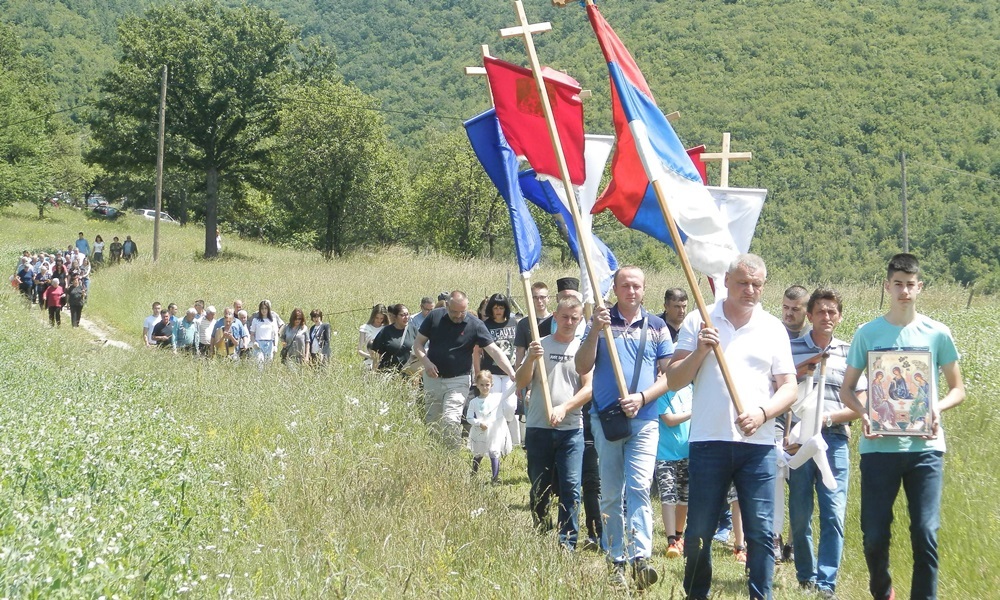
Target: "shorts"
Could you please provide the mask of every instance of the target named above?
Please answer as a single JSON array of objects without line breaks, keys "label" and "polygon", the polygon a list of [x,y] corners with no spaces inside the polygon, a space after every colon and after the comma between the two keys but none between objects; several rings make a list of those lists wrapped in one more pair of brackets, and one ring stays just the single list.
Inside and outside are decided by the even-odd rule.
[{"label": "shorts", "polygon": [[688,458],[675,461],[658,460],[655,464],[655,476],[661,504],[674,505],[688,505],[689,479]]}]

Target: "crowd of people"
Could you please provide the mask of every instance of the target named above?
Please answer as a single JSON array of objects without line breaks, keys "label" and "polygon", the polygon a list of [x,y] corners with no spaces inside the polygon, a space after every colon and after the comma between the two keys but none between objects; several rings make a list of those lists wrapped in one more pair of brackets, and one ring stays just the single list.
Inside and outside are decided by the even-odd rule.
[{"label": "crowd of people", "polygon": [[[359,330],[356,355],[366,369],[404,374],[422,387],[426,424],[447,447],[471,449],[473,476],[488,457],[492,482],[501,483],[501,458],[520,446],[526,454],[531,516],[540,533],[554,530],[560,546],[570,551],[587,548],[604,553],[613,585],[646,589],[660,579],[654,565],[654,497],[666,532],[665,556],[685,560],[683,584],[686,599],[707,599],[712,587],[712,542],[732,543],[733,559],[746,565],[749,598],[771,599],[774,564],[791,560],[801,587],[834,599],[845,539],[851,424],[860,420],[861,532],[873,599],[895,599],[888,559],[894,502],[901,486],[906,492],[913,550],[912,598],[935,598],[938,574],[937,542],[945,445],[940,413],[961,404],[965,394],[954,341],[947,327],[916,312],[916,301],[922,288],[917,257],[899,253],[888,262],[885,288],[891,302],[887,314],[860,327],[851,344],[834,336],[844,314],[843,297],[833,288],[792,286],[783,293],[780,319],[760,305],[768,273],[763,259],[747,253],[734,260],[724,278],[725,295],[702,312],[688,310],[688,295],[680,288],[667,289],[660,315],[647,310],[645,274],[638,267],[622,267],[613,275],[614,305],[595,307],[588,321],[577,278],[558,279],[553,313],[548,285],[538,281],[530,287],[538,339],[528,318],[517,318],[510,297],[497,293],[484,299],[475,315],[469,309],[469,296],[460,289],[421,299],[417,313],[402,304],[376,304]],[[320,310],[293,310],[285,323],[264,299],[251,316],[238,299],[221,311],[199,299],[181,315],[176,304],[154,304],[142,327],[143,345],[198,355],[304,364],[329,363],[332,333]],[[77,245],[62,253],[23,256],[14,281],[26,298],[48,307],[56,325],[63,295],[72,307],[86,299],[88,250]],[[902,397],[908,418],[921,420],[919,435],[886,435],[885,405]],[[921,352],[913,373],[896,366],[889,382],[881,353]],[[947,393],[937,398],[938,372],[944,375]],[[868,390],[882,400],[868,413]],[[784,538],[786,484],[790,537]],[[811,524],[818,504],[818,544]]]},{"label": "crowd of people", "polygon": [[286,323],[272,308],[270,300],[264,299],[258,304],[256,312],[251,315],[244,310],[242,300],[235,300],[221,311],[199,299],[180,316],[177,303],[169,303],[165,309],[159,301],[151,304],[152,313],[143,321],[142,342],[144,346],[200,356],[232,360],[252,360],[262,365],[278,358],[284,363],[294,365],[324,365],[329,363],[331,355],[331,326],[323,320],[323,311],[314,308],[309,314],[310,324],[301,308],[293,308]]},{"label": "crowd of people", "polygon": [[[520,444],[526,453],[533,521],[540,531],[556,530],[558,542],[570,552],[582,545],[605,553],[613,585],[646,589],[660,578],[654,566],[654,497],[658,497],[666,535],[665,556],[685,559],[683,584],[686,599],[708,599],[712,585],[712,544],[732,541],[733,559],[746,565],[749,598],[771,598],[775,563],[792,561],[801,588],[834,599],[845,538],[851,422],[861,421],[861,531],[872,596],[880,600],[896,598],[888,565],[893,504],[902,485],[912,522],[913,570],[911,598],[935,598],[937,585],[937,550],[944,444],[941,413],[961,403],[965,396],[954,341],[947,327],[916,312],[916,300],[922,288],[918,259],[908,254],[895,255],[888,264],[885,286],[892,303],[887,314],[861,327],[850,344],[834,336],[844,312],[843,299],[835,289],[793,286],[784,291],[780,318],[768,314],[760,303],[768,272],[762,258],[747,253],[734,260],[725,277],[726,296],[705,308],[709,319],[687,309],[687,294],[677,287],[666,291],[661,315],[645,309],[645,274],[637,267],[622,267],[614,276],[615,306],[596,308],[588,323],[575,278],[559,279],[555,312],[550,314],[548,286],[537,282],[532,288],[540,340],[531,340],[529,321],[511,319],[509,300],[498,294],[485,300],[478,317],[470,313],[468,296],[459,290],[440,296],[438,309],[425,297],[418,325],[411,319],[394,334],[412,353],[392,352],[392,362],[377,362],[369,352],[384,329],[372,336],[362,328],[358,351],[379,368],[421,367],[427,424],[448,446],[472,448],[474,472],[488,456],[494,481],[499,477],[499,457]],[[894,383],[876,371],[878,388],[880,396],[903,399],[910,421],[920,418],[920,435],[889,435],[867,411],[868,368],[883,369],[880,354],[903,350],[923,353],[914,373],[894,373]],[[944,375],[947,391],[939,400],[927,373]],[[790,538],[783,539],[787,485]],[[394,321],[373,311],[370,326]],[[551,498],[559,500],[555,522],[549,517]],[[818,505],[818,545],[811,524]],[[469,435],[463,443],[463,415]],[[580,526],[581,503],[587,524]]]},{"label": "crowd of people", "polygon": [[[83,308],[87,301],[91,278],[95,270],[106,264],[105,257],[105,243],[101,235],[96,235],[93,245],[86,239],[83,232],[79,232],[77,239],[64,250],[36,251],[24,250],[10,281],[13,287],[17,289],[29,304],[38,304],[41,310],[47,311],[51,327],[60,327],[63,309],[69,308],[72,327],[79,327]],[[108,247],[110,264],[116,264],[122,260],[129,261],[138,256],[137,244],[127,235],[124,244],[116,236]]]}]

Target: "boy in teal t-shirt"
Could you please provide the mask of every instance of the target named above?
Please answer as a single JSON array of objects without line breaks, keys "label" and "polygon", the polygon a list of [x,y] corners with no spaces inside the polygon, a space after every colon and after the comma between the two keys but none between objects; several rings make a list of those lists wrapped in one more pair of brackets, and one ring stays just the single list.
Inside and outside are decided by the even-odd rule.
[{"label": "boy in teal t-shirt", "polygon": [[[862,415],[864,438],[859,443],[861,480],[861,523],[864,551],[870,578],[869,588],[875,600],[892,600],[895,596],[889,570],[889,553],[894,504],[901,484],[905,492],[911,524],[911,541],[914,560],[911,595],[913,599],[935,599],[938,579],[937,532],[940,526],[940,506],[943,477],[944,432],[940,422],[941,413],[960,404],[966,396],[958,363],[959,355],[948,327],[916,312],[916,301],[924,283],[919,278],[919,262],[912,254],[897,254],[889,261],[885,288],[890,298],[890,308],[887,314],[860,327],[852,343],[847,359],[848,366],[841,389],[841,402]],[[921,415],[930,434],[926,436],[881,435],[852,391],[868,365],[869,351],[926,352],[930,354],[930,368],[913,384],[927,400],[926,413]],[[937,399],[938,371],[945,376],[948,391],[943,398]],[[878,382],[877,373],[868,373],[869,382]]]},{"label": "boy in teal t-shirt", "polygon": [[683,554],[683,534],[687,514],[689,470],[688,466],[691,407],[693,385],[689,385],[676,392],[669,392],[659,397],[657,402],[659,415],[659,435],[655,468],[655,475],[661,503],[661,514],[668,539],[667,558],[680,558]]}]

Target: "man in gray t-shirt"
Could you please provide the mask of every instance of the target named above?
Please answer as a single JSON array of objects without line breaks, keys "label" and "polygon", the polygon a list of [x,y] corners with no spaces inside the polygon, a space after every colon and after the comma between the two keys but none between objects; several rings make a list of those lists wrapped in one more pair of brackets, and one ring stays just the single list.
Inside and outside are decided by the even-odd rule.
[{"label": "man in gray t-shirt", "polygon": [[[583,317],[583,305],[577,297],[569,297],[560,301],[554,317],[557,331],[539,342],[531,341],[524,363],[516,372],[515,385],[519,389],[531,383],[531,401],[528,406],[525,442],[528,475],[531,484],[530,503],[535,525],[541,529],[551,529],[551,523],[548,517],[548,503],[555,474],[558,478],[559,498],[558,521],[560,543],[569,550],[575,549],[578,536],[578,518],[584,444],[582,408],[592,397],[591,374],[578,375],[575,366],[575,356],[580,344],[575,332]],[[546,414],[540,371],[535,365],[544,357],[552,407],[551,414]]]}]

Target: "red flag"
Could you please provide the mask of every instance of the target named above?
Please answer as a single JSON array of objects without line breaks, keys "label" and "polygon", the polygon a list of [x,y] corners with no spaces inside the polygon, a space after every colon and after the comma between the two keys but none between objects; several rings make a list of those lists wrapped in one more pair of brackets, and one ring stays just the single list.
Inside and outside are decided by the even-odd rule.
[{"label": "red flag", "polygon": [[705,153],[706,147],[705,145],[700,145],[695,147],[686,149],[686,152],[693,162],[701,177],[703,184],[708,185],[708,182],[706,165],[701,158],[701,154]]},{"label": "red flag", "polygon": [[[551,143],[543,109],[531,70],[490,57],[485,57],[484,61],[497,114],[504,136],[517,154],[525,157],[536,172],[562,179],[555,153]],[[572,77],[545,67],[542,73],[568,168],[571,183],[581,186],[585,180],[583,108],[579,94],[582,88]]]}]

